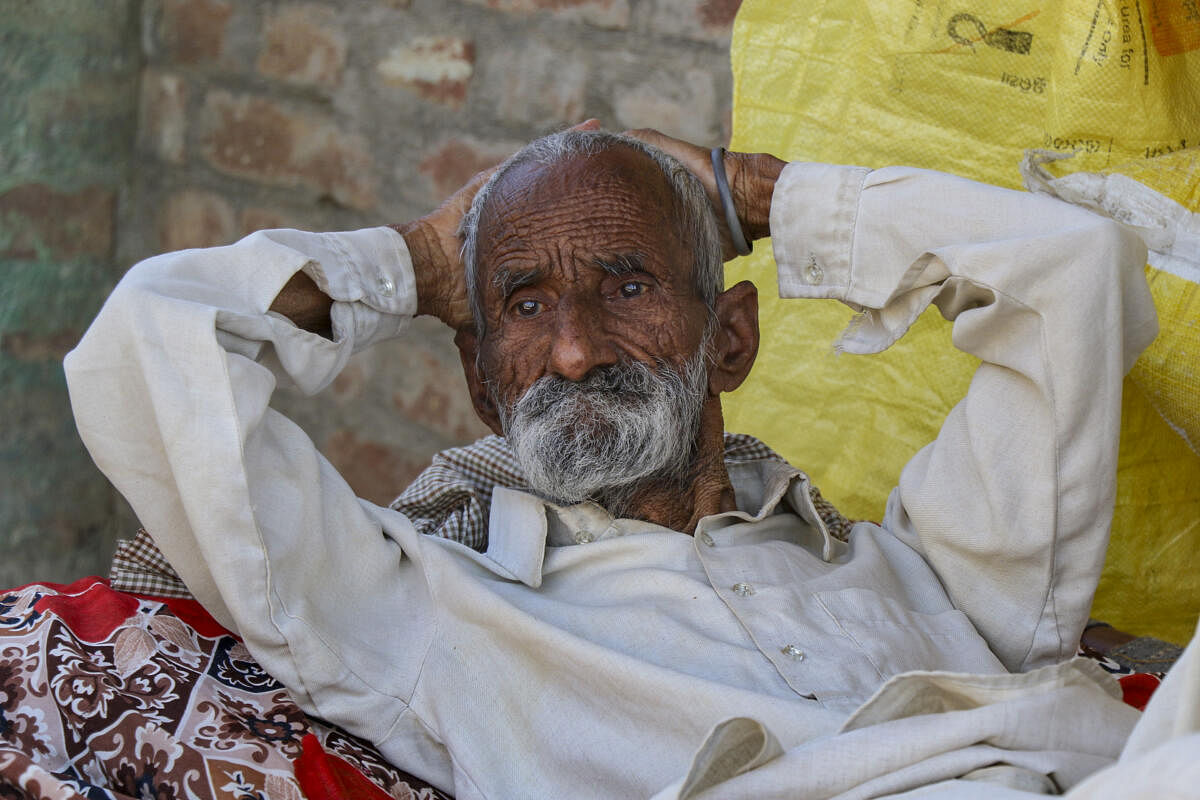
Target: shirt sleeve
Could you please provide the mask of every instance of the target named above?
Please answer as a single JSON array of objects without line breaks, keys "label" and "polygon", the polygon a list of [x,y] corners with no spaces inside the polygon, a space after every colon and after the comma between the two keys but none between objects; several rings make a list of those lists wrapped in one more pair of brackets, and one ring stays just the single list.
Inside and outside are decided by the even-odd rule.
[{"label": "shirt sleeve", "polygon": [[1144,278],[1145,248],[1139,239],[1116,223],[1060,201],[914,168],[867,169],[798,163],[787,165],[775,189],[771,223],[781,297],[839,299],[861,312],[838,341],[838,348],[851,353],[878,353],[896,341],[931,302],[952,322],[954,346],[983,360],[964,399],[953,408],[936,438],[906,465],[888,503],[883,526],[921,553],[936,571],[956,606],[967,614],[1009,670],[1025,670],[1073,656],[1103,562],[1114,501],[1123,376],[1158,331],[1154,307]]},{"label": "shirt sleeve", "polygon": [[[402,516],[359,499],[298,426],[267,406],[274,388],[282,380],[312,394],[331,382],[355,350],[399,333],[416,312],[413,272],[403,238],[388,228],[321,235],[287,230],[258,232],[228,247],[170,253],[137,264],[120,282],[65,366],[78,432],[99,467],[128,500],[141,521],[193,593],[217,619],[240,634],[265,668],[287,686],[306,710],[378,738],[409,696],[430,636],[426,590],[399,544],[413,530]],[[286,281],[302,269],[332,298],[332,339],[304,331],[268,308]],[[388,627],[409,638],[406,652],[387,651],[377,632]],[[374,633],[356,624],[369,607]]]}]

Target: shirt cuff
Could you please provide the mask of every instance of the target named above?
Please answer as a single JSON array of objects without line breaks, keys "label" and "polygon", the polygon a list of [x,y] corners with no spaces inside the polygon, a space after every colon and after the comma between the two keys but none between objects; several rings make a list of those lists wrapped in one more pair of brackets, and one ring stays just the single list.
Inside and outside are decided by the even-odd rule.
[{"label": "shirt cuff", "polygon": [[405,241],[399,233],[389,227],[377,227],[348,232],[314,234],[316,249],[311,242],[304,251],[313,258],[302,268],[333,301],[331,316],[335,341],[349,336],[357,350],[398,335],[416,314],[417,300],[414,273]]},{"label": "shirt cuff", "polygon": [[786,298],[827,298],[850,301],[853,288],[852,259],[853,235],[863,183],[869,171],[865,168],[797,162],[786,165],[775,186],[770,215],[773,248],[778,270],[779,294]]},{"label": "shirt cuff", "polygon": [[[878,193],[883,186],[898,179],[894,171],[808,163],[787,164],[774,190],[771,212],[772,241],[778,269],[779,295],[783,298],[834,298],[860,312],[834,344],[836,350],[862,354],[880,352],[895,342],[911,325],[938,291],[938,286],[915,287],[920,291],[903,292],[897,301],[898,283],[903,277],[887,257],[858,257],[860,252],[870,252],[872,242],[862,237],[864,194],[868,189]],[[876,205],[874,224],[879,224],[879,196],[870,198]]]}]

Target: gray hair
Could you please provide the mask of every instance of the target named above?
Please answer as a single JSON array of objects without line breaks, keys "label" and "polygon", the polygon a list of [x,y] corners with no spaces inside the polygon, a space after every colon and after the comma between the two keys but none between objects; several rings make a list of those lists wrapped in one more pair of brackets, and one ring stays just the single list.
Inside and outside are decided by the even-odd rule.
[{"label": "gray hair", "polygon": [[616,147],[625,147],[644,153],[656,164],[671,187],[679,208],[678,232],[682,240],[692,244],[694,288],[712,313],[717,295],[723,290],[723,260],[718,230],[708,198],[700,181],[677,160],[660,150],[637,139],[604,131],[589,131],[568,129],[535,140],[507,159],[476,194],[470,208],[461,221],[459,232],[463,239],[461,259],[465,270],[466,289],[478,336],[482,339],[487,329],[479,283],[478,230],[482,213],[495,186],[514,168],[527,164],[551,166],[575,157],[588,157]]}]

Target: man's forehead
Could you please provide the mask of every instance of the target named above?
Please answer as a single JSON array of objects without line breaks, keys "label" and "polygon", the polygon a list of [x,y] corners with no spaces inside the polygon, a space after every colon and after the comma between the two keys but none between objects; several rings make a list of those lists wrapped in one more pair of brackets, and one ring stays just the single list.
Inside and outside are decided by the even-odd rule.
[{"label": "man's forehead", "polygon": [[619,145],[599,152],[567,156],[550,164],[529,162],[513,165],[496,181],[481,211],[476,236],[476,284],[482,291],[478,298],[486,306],[503,301],[516,290],[550,281],[590,287],[602,275],[629,276],[640,274],[651,275],[664,287],[681,287],[692,284],[694,242],[685,241],[681,202],[673,185],[654,158],[639,149]]},{"label": "man's forehead", "polygon": [[626,202],[643,203],[661,209],[673,199],[673,194],[666,178],[654,160],[647,154],[630,146],[617,145],[594,153],[574,154],[550,164],[531,161],[518,164],[506,171],[499,179],[484,210],[484,217],[494,223],[505,216],[523,211],[528,207],[551,205],[564,196],[584,191],[600,202],[606,194],[624,195]]}]

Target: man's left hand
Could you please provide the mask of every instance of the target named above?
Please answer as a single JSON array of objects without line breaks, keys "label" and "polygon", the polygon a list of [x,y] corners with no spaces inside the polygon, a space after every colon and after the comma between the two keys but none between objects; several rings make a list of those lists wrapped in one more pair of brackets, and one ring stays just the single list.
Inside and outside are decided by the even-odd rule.
[{"label": "man's left hand", "polygon": [[[733,201],[744,236],[751,241],[770,235],[770,208],[775,184],[786,163],[766,153],[745,153],[729,151],[725,153],[724,165]],[[674,138],[653,129],[626,130],[624,135],[638,139],[667,153],[680,162],[700,180],[712,204],[720,233],[724,260],[731,260],[736,254],[717,189],[710,157],[710,150],[688,142]]]}]

